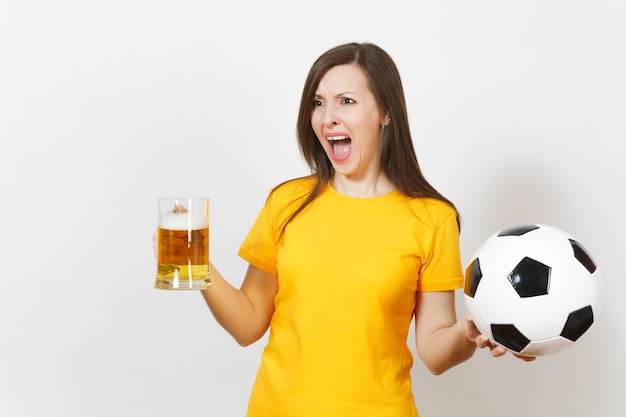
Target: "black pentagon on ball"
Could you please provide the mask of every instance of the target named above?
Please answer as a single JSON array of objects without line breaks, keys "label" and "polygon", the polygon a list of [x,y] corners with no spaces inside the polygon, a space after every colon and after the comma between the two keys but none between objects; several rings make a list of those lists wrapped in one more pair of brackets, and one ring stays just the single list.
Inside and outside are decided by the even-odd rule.
[{"label": "black pentagon on ball", "polygon": [[472,298],[474,297],[480,281],[482,277],[482,273],[480,267],[480,262],[478,257],[466,268],[466,273],[464,287],[464,293]]},{"label": "black pentagon on ball", "polygon": [[569,314],[567,321],[561,333],[561,336],[575,342],[587,331],[594,321],[593,311],[591,306],[587,306]]},{"label": "black pentagon on ball", "polygon": [[518,295],[523,298],[548,294],[550,283],[551,267],[528,257],[524,257],[509,274],[508,278]]},{"label": "black pentagon on ball", "polygon": [[495,341],[509,349],[519,353],[530,343],[530,340],[525,336],[512,324],[491,324],[491,330]]},{"label": "black pentagon on ball", "polygon": [[592,274],[594,273],[597,267],[593,260],[589,254],[583,246],[578,242],[572,239],[569,239],[570,242],[574,251],[574,255],[577,260]]},{"label": "black pentagon on ball", "polygon": [[520,236],[529,232],[535,230],[539,228],[539,226],[534,224],[529,224],[525,225],[520,225],[505,229],[501,230],[498,234],[498,236]]}]

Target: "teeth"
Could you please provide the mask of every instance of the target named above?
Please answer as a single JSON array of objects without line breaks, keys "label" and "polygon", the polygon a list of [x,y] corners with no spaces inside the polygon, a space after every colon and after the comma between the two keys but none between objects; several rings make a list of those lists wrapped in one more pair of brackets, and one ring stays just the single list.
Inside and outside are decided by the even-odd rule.
[{"label": "teeth", "polygon": [[328,142],[329,141],[333,151],[334,154],[336,150],[336,146],[338,141],[346,140],[350,140],[351,139],[347,136],[331,136],[327,137]]}]

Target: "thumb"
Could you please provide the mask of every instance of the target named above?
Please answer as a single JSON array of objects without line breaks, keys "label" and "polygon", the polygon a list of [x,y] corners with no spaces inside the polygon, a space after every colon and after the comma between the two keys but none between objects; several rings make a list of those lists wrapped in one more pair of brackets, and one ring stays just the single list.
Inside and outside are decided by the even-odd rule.
[{"label": "thumb", "polygon": [[476,326],[472,318],[468,316],[465,320],[465,329],[466,337],[471,341],[475,341],[477,337],[481,334],[477,327]]}]

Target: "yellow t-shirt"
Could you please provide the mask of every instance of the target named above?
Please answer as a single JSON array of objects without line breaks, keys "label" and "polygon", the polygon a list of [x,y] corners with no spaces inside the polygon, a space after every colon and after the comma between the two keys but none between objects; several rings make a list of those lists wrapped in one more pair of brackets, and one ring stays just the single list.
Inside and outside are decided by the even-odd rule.
[{"label": "yellow t-shirt", "polygon": [[270,196],[239,251],[240,256],[254,266],[278,276],[278,287],[268,343],[264,350],[249,404],[247,417],[336,417],[341,416],[378,417],[416,417],[417,413],[412,393],[410,371],[414,362],[406,341],[415,306],[416,291],[440,291],[461,288],[463,281],[456,214],[449,205],[434,199],[410,199],[397,192],[374,198],[354,198],[343,195],[329,187],[288,225],[280,240],[281,225],[311,187],[311,179],[299,179],[283,185]]}]

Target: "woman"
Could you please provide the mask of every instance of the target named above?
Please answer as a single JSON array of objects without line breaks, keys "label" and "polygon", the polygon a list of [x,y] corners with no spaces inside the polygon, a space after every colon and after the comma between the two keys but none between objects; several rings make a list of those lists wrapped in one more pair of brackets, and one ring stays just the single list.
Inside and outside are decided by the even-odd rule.
[{"label": "woman", "polygon": [[300,149],[313,174],[280,184],[271,193],[238,254],[250,264],[240,290],[233,287],[211,266],[213,287],[201,293],[217,320],[241,345],[250,345],[271,329],[249,404],[248,417],[418,416],[411,389],[412,356],[406,342],[411,322],[414,317],[416,351],[432,373],[439,374],[471,357],[477,347],[489,347],[495,357],[504,354],[504,349],[490,344],[468,319],[457,322],[454,290],[462,287],[463,277],[459,249],[459,223],[455,207],[426,181],[420,170],[412,142],[400,76],[390,56],[376,45],[351,43],[332,48],[316,60],[305,82],[297,125]]}]

